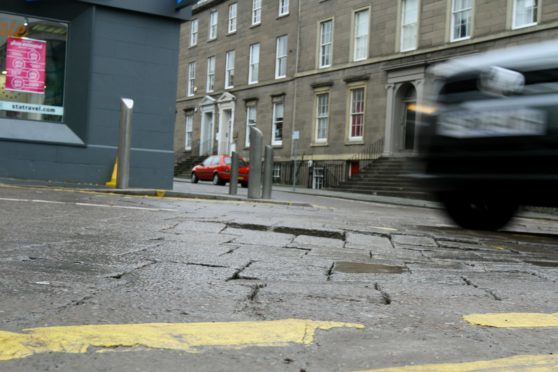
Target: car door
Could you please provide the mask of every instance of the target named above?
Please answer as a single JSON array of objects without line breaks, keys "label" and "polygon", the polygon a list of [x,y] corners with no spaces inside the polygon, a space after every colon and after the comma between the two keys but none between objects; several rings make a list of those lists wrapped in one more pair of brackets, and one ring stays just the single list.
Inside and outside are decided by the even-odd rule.
[{"label": "car door", "polygon": [[211,180],[212,175],[211,172],[211,164],[213,156],[205,159],[200,170],[200,173],[199,178],[202,180]]}]

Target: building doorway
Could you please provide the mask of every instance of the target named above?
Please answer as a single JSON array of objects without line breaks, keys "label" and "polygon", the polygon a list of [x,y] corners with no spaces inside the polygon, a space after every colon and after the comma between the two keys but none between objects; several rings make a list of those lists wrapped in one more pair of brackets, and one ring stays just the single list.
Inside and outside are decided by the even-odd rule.
[{"label": "building doorway", "polygon": [[207,112],[203,112],[202,115],[201,127],[200,146],[200,156],[204,156],[212,154],[213,149],[213,138],[214,116],[214,112],[211,111]]},{"label": "building doorway", "polygon": [[234,131],[235,101],[236,98],[231,94],[226,91],[217,101],[219,111],[219,115],[218,144],[218,154],[229,155],[236,150]]},{"label": "building doorway", "polygon": [[199,143],[199,155],[202,156],[212,155],[214,150],[215,134],[214,122],[215,120],[215,106],[216,100],[209,96],[206,96],[201,102],[199,106],[201,114],[201,123]]},{"label": "building doorway", "polygon": [[402,100],[403,106],[402,129],[401,127],[402,137],[402,143],[401,150],[405,152],[414,151],[415,147],[415,143],[416,135],[415,137],[416,127],[416,91],[412,85],[410,85],[405,93]]}]

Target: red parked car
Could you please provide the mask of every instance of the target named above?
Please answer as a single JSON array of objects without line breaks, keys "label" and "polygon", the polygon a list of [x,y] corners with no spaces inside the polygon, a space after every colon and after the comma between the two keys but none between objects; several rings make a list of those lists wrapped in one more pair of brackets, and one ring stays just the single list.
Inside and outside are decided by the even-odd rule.
[{"label": "red parked car", "polygon": [[[228,182],[230,182],[232,158],[228,155],[217,155],[206,158],[201,164],[197,165],[192,169],[191,180],[192,183],[196,183],[200,180],[205,181],[212,181],[214,185],[224,185]],[[248,187],[249,177],[249,165],[243,158],[239,158],[238,181],[244,187]]]}]

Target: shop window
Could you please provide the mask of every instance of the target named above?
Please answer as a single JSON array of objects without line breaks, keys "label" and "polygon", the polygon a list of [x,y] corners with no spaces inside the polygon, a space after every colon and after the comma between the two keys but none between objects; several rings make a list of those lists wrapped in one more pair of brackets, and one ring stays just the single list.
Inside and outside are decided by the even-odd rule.
[{"label": "shop window", "polygon": [[0,13],[0,118],[10,118],[40,121],[63,122],[64,114],[64,95],[66,52],[68,28],[67,24],[47,20]]}]

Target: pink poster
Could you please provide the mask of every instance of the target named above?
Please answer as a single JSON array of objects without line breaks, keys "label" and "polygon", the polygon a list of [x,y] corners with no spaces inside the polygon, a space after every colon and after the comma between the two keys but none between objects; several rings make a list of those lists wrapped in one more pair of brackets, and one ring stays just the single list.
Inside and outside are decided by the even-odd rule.
[{"label": "pink poster", "polygon": [[5,89],[9,90],[21,92],[44,94],[46,70],[46,41],[23,38],[10,37],[7,39],[6,68],[7,72]]}]

